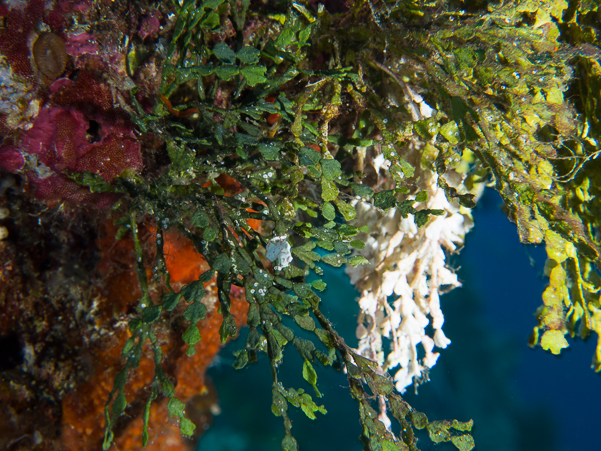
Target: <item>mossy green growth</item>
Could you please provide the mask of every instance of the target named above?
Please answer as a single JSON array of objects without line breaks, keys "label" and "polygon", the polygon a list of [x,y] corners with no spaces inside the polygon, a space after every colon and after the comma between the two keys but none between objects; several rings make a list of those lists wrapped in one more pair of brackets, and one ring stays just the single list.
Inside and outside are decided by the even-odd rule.
[{"label": "mossy green growth", "polygon": [[[597,159],[601,128],[599,45],[598,24],[584,20],[599,8],[594,2],[514,1],[487,4],[473,1],[468,12],[449,1],[441,5],[415,0],[396,2],[348,1],[349,11],[334,15],[298,2],[274,4],[253,12],[248,1],[187,0],[177,3],[177,19],[165,58],[158,101],[149,115],[138,105],[133,120],[142,131],[164,139],[169,162],[151,181],[129,174],[110,185],[88,174],[74,178],[94,191],[122,193],[120,237],[133,236],[138,259],[138,275],[143,294],[124,352],[127,364],[117,377],[106,407],[105,450],[111,446],[115,421],[128,405],[123,391],[129,371],[137,368],[143,347],[150,342],[157,365],[148,406],[159,396],[167,397],[170,415],[179,419],[184,436],[194,430],[162,369],[163,360],[152,326],[184,299],[191,303],[183,314],[187,327],[182,337],[190,355],[201,338],[196,323],[204,317],[202,284],[216,276],[223,341],[238,334],[230,309],[231,285],[244,288],[249,307],[249,337],[236,355],[235,367],[242,368],[263,353],[268,356],[273,376],[272,411],[284,422],[283,450],[297,450],[287,406],[299,407],[311,420],[326,412],[302,389],[285,388],[277,373],[286,347],[292,343],[303,359],[303,377],[319,397],[317,364],[345,366],[352,397],[358,402],[366,450],[418,450],[414,429],[427,429],[433,442],[449,441],[462,451],[474,448],[470,422],[431,422],[401,399],[387,374],[348,347],[321,311],[319,293],[326,284],[305,280],[310,273],[322,274],[321,265],[368,264],[364,256],[348,254],[362,246],[355,238],[360,230],[348,223],[357,216],[353,203],[360,198],[383,210],[398,209],[402,216],[413,215],[419,227],[441,211],[421,208],[428,196],[417,188],[418,169],[435,172],[448,200],[469,209],[475,205],[474,195],[459,192],[442,176],[459,167],[468,174],[467,185],[487,181],[499,191],[524,243],[547,243],[549,282],[531,342],[558,354],[566,345],[565,334],[586,336],[591,330],[601,335],[600,278],[598,274],[601,170]],[[190,239],[212,269],[177,293],[171,289],[156,306],[151,301],[136,225],[147,215],[157,219],[157,257],[154,274],[170,288],[162,247],[163,231],[174,226]],[[270,236],[287,238],[293,260],[272,272],[264,262]],[[366,147],[387,160],[392,187],[382,190],[378,174],[368,174],[364,159]],[[373,405],[380,399],[401,427],[398,435],[385,427]],[[315,336],[313,341],[302,339],[281,322],[286,315]],[[232,196],[216,180],[223,175],[235,180],[240,189]],[[247,224],[247,218],[263,221],[265,236]],[[595,370],[601,369],[600,348],[593,361]],[[143,444],[149,439],[146,412]],[[419,157],[411,159],[408,148],[418,149]],[[256,29],[246,34],[250,21]]]},{"label": "mossy green growth", "polygon": [[[320,311],[320,299],[315,290],[324,290],[325,282],[304,283],[309,270],[321,274],[320,265],[364,264],[368,261],[359,256],[346,259],[352,248],[361,248],[364,243],[354,240],[358,229],[346,223],[356,217],[348,182],[357,176],[345,168],[352,159],[354,144],[346,142],[345,151],[333,157],[328,148],[329,126],[340,114],[341,96],[352,94],[354,107],[374,103],[361,94],[367,91],[358,73],[334,60],[334,68],[311,70],[309,50],[318,51],[316,43],[328,14],[321,8],[316,17],[298,3],[264,24],[264,29],[251,40],[217,41],[220,20],[233,16],[240,32],[244,27],[248,4],[216,2],[186,1],[178,10],[178,17],[164,65],[160,99],[150,115],[140,112],[133,119],[143,131],[164,137],[171,165],[151,184],[139,177],[118,180],[115,186],[107,186],[87,174],[79,181],[95,190],[120,192],[127,198],[126,231],[132,232],[138,258],[139,279],[144,294],[139,306],[140,318],[129,325],[133,335],[123,353],[130,356],[107,403],[105,449],[111,446],[113,425],[126,406],[124,387],[129,369],[136,369],[147,336],[153,344],[153,324],[161,319],[163,312],[173,312],[184,299],[188,304],[182,316],[188,324],[182,335],[191,356],[201,338],[197,324],[206,315],[204,283],[216,276],[222,323],[220,331],[223,341],[238,334],[235,322],[229,311],[231,285],[243,286],[249,306],[248,323],[250,330],[245,346],[236,352],[235,368],[241,368],[257,359],[257,353],[266,353],[272,365],[273,389],[273,412],[284,420],[285,432],[282,449],[296,449],[286,406],[298,407],[311,419],[327,412],[302,389],[284,388],[277,371],[288,343],[292,343],[303,359],[303,376],[319,398],[317,363],[354,365],[352,352]],[[179,293],[171,291],[163,295],[162,304],[154,305],[150,299],[136,219],[151,214],[158,219],[156,276],[170,286],[162,249],[162,237],[166,228],[175,227],[191,240],[212,268],[197,280],[183,287]],[[246,219],[259,219],[277,234],[289,236],[295,261],[271,273],[263,263],[268,240],[248,226]],[[151,401],[161,395],[168,398],[169,415],[179,420],[183,435],[192,435],[195,426],[184,416],[184,404],[175,397],[173,385],[164,375],[160,347],[154,346],[156,369]],[[401,440],[385,430],[366,413],[365,432],[373,449],[385,446],[416,446],[412,434]],[[359,369],[374,395],[392,395],[392,382],[369,366]],[[314,333],[318,345],[299,337],[282,323],[282,316],[291,316],[300,327]],[[353,378],[353,394],[364,412],[371,412],[370,399],[362,382]],[[242,188],[231,197],[215,180],[222,173],[235,180]],[[413,168],[401,158],[395,159],[400,180],[413,176]],[[354,190],[369,198],[374,190],[353,180]],[[322,255],[313,251],[316,245],[334,252]],[[411,423],[402,416],[404,428]],[[266,115],[276,118],[267,123]],[[304,221],[298,212],[308,215]]]}]

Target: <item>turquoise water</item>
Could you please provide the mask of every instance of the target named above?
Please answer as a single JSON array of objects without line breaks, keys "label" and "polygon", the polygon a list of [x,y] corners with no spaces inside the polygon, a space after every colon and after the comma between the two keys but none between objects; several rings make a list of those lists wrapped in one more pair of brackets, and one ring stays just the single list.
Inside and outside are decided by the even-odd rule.
[{"label": "turquoise water", "polygon": [[[263,355],[258,362],[240,371],[231,368],[231,352],[244,344],[245,330],[240,340],[229,344],[221,355],[223,360],[208,371],[219,393],[222,414],[215,417],[213,425],[201,439],[197,451],[279,451],[284,432],[282,421],[271,414],[271,375],[267,358]],[[310,420],[301,412],[289,407],[289,413],[293,423],[293,433],[299,444],[301,450],[323,451],[343,449],[347,451],[360,451],[362,447],[358,439],[360,432],[359,418],[356,404],[348,395],[346,375],[328,368],[316,368],[318,373],[318,386],[324,397],[320,399],[316,398],[312,389],[302,378],[302,360],[293,347],[287,347],[280,371],[280,379],[286,387],[301,388],[312,394],[316,403],[326,407],[328,414],[324,416],[320,414],[314,422]],[[351,346],[358,344],[354,333],[356,321],[356,304],[354,300],[357,294],[342,271],[325,268],[324,280],[328,280],[328,288],[323,292],[322,303],[324,313],[333,320],[335,326]],[[312,339],[312,334],[305,333],[288,322],[286,325],[295,329],[295,333],[303,338]]]},{"label": "turquoise water", "polygon": [[[457,269],[464,286],[441,298],[446,320],[444,330],[453,343],[444,351],[431,373],[432,381],[419,387],[419,396],[409,392],[405,398],[417,409],[426,413],[430,419],[474,419],[477,449],[491,451],[581,451],[599,449],[594,439],[598,416],[596,412],[601,403],[600,378],[589,368],[596,340],[570,342],[571,347],[558,357],[527,346],[527,339],[535,323],[533,313],[540,302],[545,283],[542,277],[545,249],[520,246],[515,228],[499,209],[500,199],[495,192],[487,191],[475,212],[475,229],[468,235],[466,246],[459,256],[451,256],[449,262]],[[219,392],[222,414],[215,417],[213,425],[201,439],[197,449],[201,451],[279,451],[283,428],[280,420],[271,414],[271,378],[266,357],[240,372],[231,369],[232,351],[243,345],[243,340],[228,345],[221,355],[222,361],[208,371]],[[362,450],[357,409],[347,392],[345,376],[330,369],[319,368],[319,387],[325,396],[320,400],[329,412],[313,421],[292,410],[293,432],[302,450],[319,451],[333,450],[356,451]],[[329,283],[323,297],[324,310],[350,345],[355,345],[356,293],[341,270],[325,269],[325,278]],[[280,374],[285,386],[312,390],[301,377],[301,360],[294,349],[288,349]],[[419,449],[443,451],[455,449],[449,444],[434,446],[424,437],[419,443]]]}]

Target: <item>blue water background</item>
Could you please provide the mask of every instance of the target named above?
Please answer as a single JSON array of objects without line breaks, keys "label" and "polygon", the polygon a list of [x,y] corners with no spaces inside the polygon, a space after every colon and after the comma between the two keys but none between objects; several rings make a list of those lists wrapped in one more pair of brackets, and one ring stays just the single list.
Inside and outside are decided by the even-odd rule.
[{"label": "blue water background", "polygon": [[[546,282],[542,274],[545,257],[544,247],[524,246],[519,243],[515,225],[509,222],[500,209],[501,199],[493,190],[487,190],[474,213],[475,225],[460,255],[449,255],[449,262],[456,270],[464,286],[442,297],[442,308],[446,319],[444,331],[453,342],[441,355],[431,374],[432,381],[419,387],[418,396],[409,390],[405,398],[415,408],[427,414],[430,420],[443,419],[475,420],[473,434],[479,451],[584,451],[600,449],[596,438],[601,402],[600,377],[590,369],[596,339],[594,335],[586,341],[569,339],[570,347],[559,356],[527,347],[527,339],[535,323],[533,313],[540,304]],[[244,345],[242,340],[237,340],[224,349],[218,362],[208,371],[218,390],[222,412],[199,442],[198,451],[278,451],[283,433],[282,421],[271,414],[271,375],[266,357],[242,371],[231,369],[232,351]],[[356,403],[348,395],[346,376],[330,369],[318,368],[318,387],[325,396],[318,400],[301,375],[302,361],[289,345],[280,372],[280,379],[286,387],[303,388],[328,409],[328,414],[312,422],[294,408],[289,409],[295,435],[302,451],[361,451],[360,430]],[[356,293],[341,270],[324,268],[328,286],[323,296],[323,309],[350,345],[355,346]],[[421,450],[449,451],[456,449],[450,444],[432,445],[423,434],[418,444]]]}]

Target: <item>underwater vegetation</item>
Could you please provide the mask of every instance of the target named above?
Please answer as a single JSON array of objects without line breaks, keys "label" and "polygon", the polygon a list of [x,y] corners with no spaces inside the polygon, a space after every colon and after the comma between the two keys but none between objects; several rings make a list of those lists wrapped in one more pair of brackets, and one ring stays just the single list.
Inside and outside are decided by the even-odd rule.
[{"label": "underwater vegetation", "polygon": [[[599,190],[600,88],[599,11],[596,2],[536,0],[498,2],[440,0],[289,2],[237,0],[144,0],[140,2],[5,0],[0,3],[0,185],[2,277],[0,292],[0,334],[9,351],[3,359],[0,389],[3,417],[0,444],[9,449],[180,449],[191,446],[210,423],[217,398],[203,375],[223,344],[248,327],[233,364],[238,370],[266,356],[272,380],[271,411],[283,421],[282,450],[298,450],[289,411],[297,408],[313,421],[328,413],[320,403],[319,366],[330,366],[345,373],[350,395],[358,407],[363,447],[372,451],[420,450],[416,431],[425,430],[432,443],[450,442],[459,450],[474,449],[471,419],[430,420],[402,398],[407,388],[427,381],[441,351],[449,346],[439,297],[461,284],[446,257],[460,249],[473,223],[471,212],[486,185],[498,191],[523,244],[545,244],[547,284],[528,344],[558,355],[575,338],[601,333],[599,254]],[[323,266],[344,267],[358,291],[357,348],[351,348],[325,313],[319,293],[327,287]],[[305,387],[290,387],[277,370],[288,353],[300,355]],[[601,371],[601,347],[598,343],[591,367]]]}]

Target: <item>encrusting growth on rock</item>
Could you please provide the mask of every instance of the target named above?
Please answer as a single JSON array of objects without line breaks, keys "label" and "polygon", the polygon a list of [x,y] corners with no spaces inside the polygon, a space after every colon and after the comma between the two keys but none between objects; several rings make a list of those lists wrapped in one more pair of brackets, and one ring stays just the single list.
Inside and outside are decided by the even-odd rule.
[{"label": "encrusting growth on rock", "polygon": [[42,32],[34,42],[32,50],[34,59],[37,69],[48,82],[56,80],[65,70],[69,61],[64,42],[57,34],[50,32]]}]

